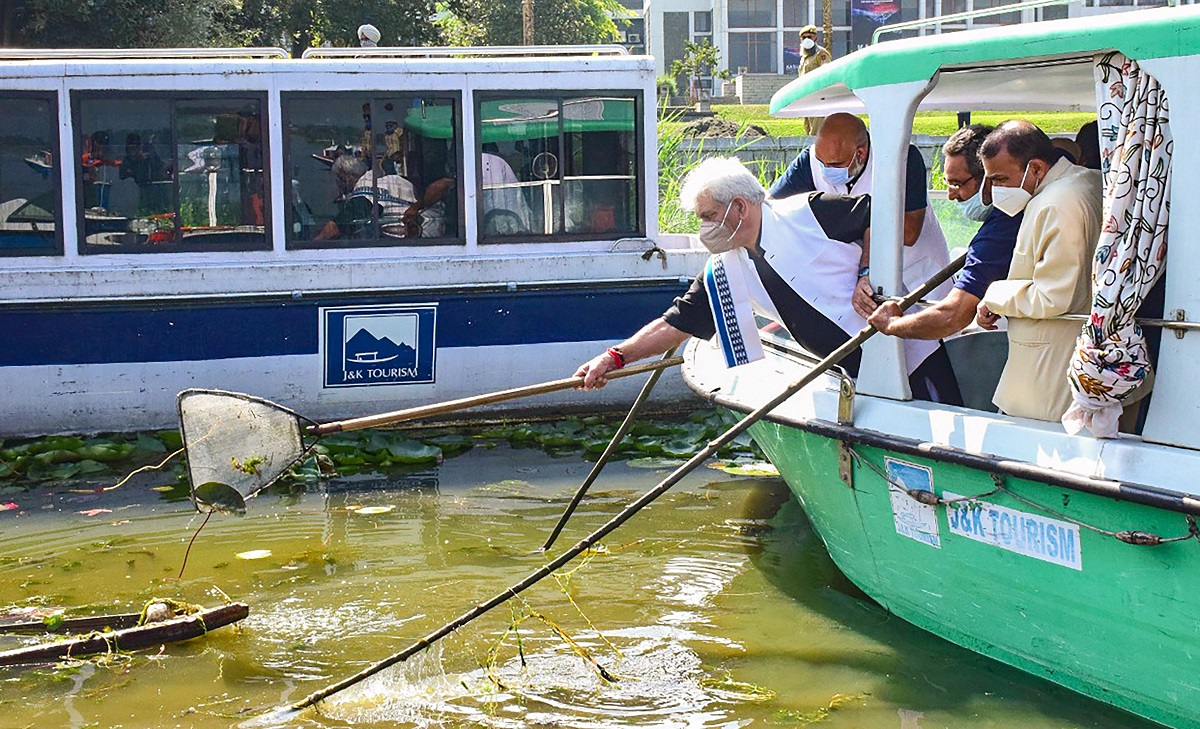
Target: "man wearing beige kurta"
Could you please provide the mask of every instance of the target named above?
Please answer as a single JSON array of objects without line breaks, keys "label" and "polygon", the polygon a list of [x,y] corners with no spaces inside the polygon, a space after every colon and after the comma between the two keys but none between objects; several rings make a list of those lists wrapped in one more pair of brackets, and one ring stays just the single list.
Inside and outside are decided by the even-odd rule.
[{"label": "man wearing beige kurta", "polygon": [[1091,261],[1101,229],[1102,203],[1102,179],[1100,173],[1061,160],[1042,131],[1028,122],[1006,122],[993,133],[980,149],[987,180],[992,184],[994,205],[1010,215],[1025,209],[1007,279],[991,283],[979,307],[978,324],[991,330],[1000,316],[1008,317],[1008,358],[992,401],[1006,414],[1057,422],[1072,401],[1066,373],[1081,326],[1079,322],[1052,319],[1058,315],[1087,313],[1091,303]]}]

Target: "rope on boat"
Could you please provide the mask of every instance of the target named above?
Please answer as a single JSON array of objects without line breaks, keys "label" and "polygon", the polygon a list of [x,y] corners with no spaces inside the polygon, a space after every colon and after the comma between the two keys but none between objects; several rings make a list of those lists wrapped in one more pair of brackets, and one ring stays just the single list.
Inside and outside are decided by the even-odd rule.
[{"label": "rope on boat", "polygon": [[890,491],[897,491],[922,504],[933,506],[973,501],[1002,492],[1015,500],[1044,513],[1086,529],[1118,540],[1124,543],[1139,546],[1152,546],[1195,539],[1200,542],[1200,529],[1193,515],[1185,515],[1189,533],[1167,538],[1151,532],[1137,530],[1110,531],[1078,520],[1049,507],[1034,502],[1017,494],[1005,485],[1004,475],[989,473],[995,485],[993,490],[973,496],[946,499],[931,491],[907,488],[893,480],[889,475],[863,456],[854,446],[847,444],[846,448],[855,462],[866,467],[886,482]]}]

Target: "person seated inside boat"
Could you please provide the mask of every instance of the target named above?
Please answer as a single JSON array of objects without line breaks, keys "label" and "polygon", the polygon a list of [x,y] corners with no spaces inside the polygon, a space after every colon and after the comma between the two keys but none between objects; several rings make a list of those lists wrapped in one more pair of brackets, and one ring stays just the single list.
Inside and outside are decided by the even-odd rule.
[{"label": "person seated inside boat", "polygon": [[985,139],[979,150],[987,184],[991,185],[994,208],[1012,217],[1024,213],[1018,230],[1008,277],[990,284],[978,306],[976,321],[984,329],[995,329],[1000,316],[1008,317],[1008,357],[992,401],[1006,414],[1058,422],[1072,400],[1066,374],[1080,328],[1080,322],[1056,318],[1064,314],[1084,314],[1091,308],[1091,262],[1101,230],[1102,200],[1100,172],[1075,165],[1060,156],[1045,132],[1027,121],[1015,120],[1002,123]]},{"label": "person seated inside boat", "polygon": [[978,155],[979,148],[993,127],[976,124],[958,129],[942,147],[947,196],[958,203],[963,216],[982,224],[968,245],[966,261],[949,294],[929,307],[905,315],[895,302],[884,302],[867,318],[881,333],[903,338],[940,339],[962,330],[975,319],[978,305],[990,284],[1007,277],[1022,213],[1012,217],[992,208],[990,187],[984,182],[984,169]]},{"label": "person seated inside boat", "polygon": [[494,143],[488,142],[483,145],[480,160],[480,172],[483,188],[483,210],[482,227],[484,235],[504,235],[530,232],[532,216],[515,171],[499,153],[499,147]]},{"label": "person seated inside boat", "polygon": [[[659,354],[684,342],[690,336],[705,339],[718,338],[729,366],[740,365],[764,356],[753,313],[757,310],[782,323],[801,346],[819,357],[827,356],[867,325],[850,302],[862,252],[858,243],[868,236],[870,197],[815,192],[769,201],[761,184],[736,158],[710,158],[697,165],[685,178],[679,203],[701,218],[700,240],[712,255],[703,271],[661,317],[650,322],[630,338],[579,367],[575,375],[584,377],[585,390],[605,385],[605,374],[632,361]],[[910,385],[915,398],[951,404],[962,404],[948,355],[940,342],[912,340],[905,343]],[[857,376],[861,353],[854,352],[840,363],[849,375]]]},{"label": "person seated inside boat", "polygon": [[338,157],[331,166],[339,191],[339,213],[312,238],[317,241],[373,235],[373,213],[378,213],[381,230],[385,236],[413,238],[442,236],[443,217],[439,215],[437,205],[454,185],[453,178],[443,178],[430,184],[423,195],[418,196],[412,183],[402,175],[392,174],[376,177],[365,161],[354,155],[346,154]]},{"label": "person seated inside boat", "polygon": [[[873,163],[869,133],[862,119],[847,113],[836,113],[825,118],[818,130],[814,144],[802,151],[770,188],[769,196],[773,199],[784,199],[794,195],[815,191],[859,195],[872,193]],[[909,145],[906,163],[904,214],[904,260],[903,283],[911,291],[939,271],[949,262],[948,249],[944,234],[928,200],[927,166],[915,145]],[[861,314],[868,315],[875,308],[867,263],[869,252],[864,245],[863,260],[856,286],[856,305]],[[952,284],[948,281],[932,291],[927,300],[940,299],[950,293]]]},{"label": "person seated inside boat", "polygon": [[1075,142],[1080,150],[1080,156],[1076,162],[1080,165],[1090,169],[1101,170],[1101,158],[1098,133],[1098,124],[1096,120],[1092,120],[1081,126],[1075,137]]}]

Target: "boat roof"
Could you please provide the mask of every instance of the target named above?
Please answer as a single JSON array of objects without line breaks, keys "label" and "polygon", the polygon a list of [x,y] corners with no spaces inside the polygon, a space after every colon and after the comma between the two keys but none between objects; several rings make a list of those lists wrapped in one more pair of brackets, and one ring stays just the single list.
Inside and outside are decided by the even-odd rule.
[{"label": "boat roof", "polygon": [[1116,13],[1088,18],[1016,24],[1001,27],[901,39],[877,44],[847,55],[793,81],[775,93],[770,106],[772,116],[792,117],[839,111],[860,113],[866,109],[854,92],[865,88],[930,80],[940,71],[942,78],[921,104],[921,109],[1026,110],[1094,110],[1095,94],[1091,59],[1094,54],[1116,50],[1135,60],[1200,54],[1200,5]]}]

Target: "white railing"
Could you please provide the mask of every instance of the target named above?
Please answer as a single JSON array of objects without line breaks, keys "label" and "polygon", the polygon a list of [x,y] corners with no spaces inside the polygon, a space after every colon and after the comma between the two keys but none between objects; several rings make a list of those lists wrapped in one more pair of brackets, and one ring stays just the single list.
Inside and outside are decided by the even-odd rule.
[{"label": "white railing", "polygon": [[971,20],[981,17],[985,17],[1056,5],[1065,5],[1083,0],[1026,0],[1017,3],[927,18],[884,25],[876,29],[872,35],[871,45],[878,43],[881,36],[886,33],[901,32],[936,25]]}]

